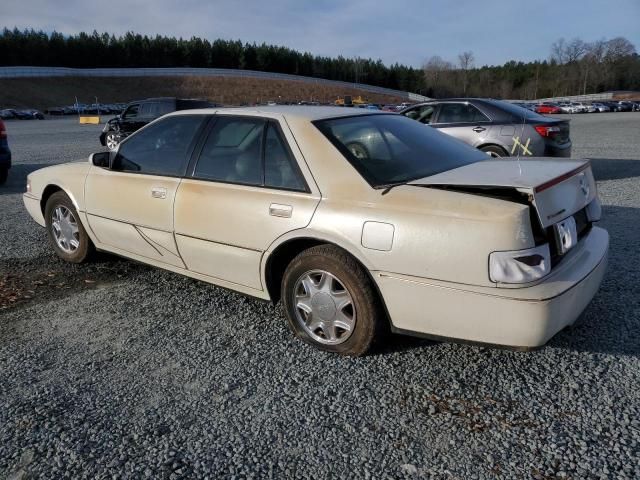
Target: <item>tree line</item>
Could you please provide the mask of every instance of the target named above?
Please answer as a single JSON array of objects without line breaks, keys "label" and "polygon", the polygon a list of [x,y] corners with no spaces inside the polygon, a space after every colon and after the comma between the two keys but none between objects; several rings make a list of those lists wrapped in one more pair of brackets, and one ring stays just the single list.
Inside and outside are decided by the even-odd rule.
[{"label": "tree line", "polygon": [[633,44],[623,36],[607,40],[603,39],[589,43],[578,38],[568,41],[562,37],[551,45],[549,58],[541,61],[525,62],[510,61],[501,66],[489,66],[475,67],[473,51],[462,52],[454,63],[436,55],[429,58],[423,65],[425,88],[424,94],[433,97],[464,96],[479,96],[512,99],[531,99],[597,93],[612,90],[640,90],[640,58]]},{"label": "tree line", "polygon": [[399,64],[385,65],[380,59],[318,56],[281,46],[220,39],[211,41],[197,37],[186,39],[157,35],[152,37],[129,32],[120,36],[98,32],[64,35],[58,32],[49,33],[30,29],[22,30],[5,28],[0,34],[0,66],[54,66],[84,68],[113,67],[185,67],[245,69],[298,75],[372,85],[418,93],[433,97],[458,96],[486,96],[498,98],[535,98],[596,92],[619,89],[640,89],[640,59],[631,43],[622,37],[590,43],[577,39],[569,41],[561,39],[552,45],[550,59],[526,63],[511,61],[501,66],[475,66],[473,52],[462,52],[455,63],[436,56],[430,57],[421,69]]}]

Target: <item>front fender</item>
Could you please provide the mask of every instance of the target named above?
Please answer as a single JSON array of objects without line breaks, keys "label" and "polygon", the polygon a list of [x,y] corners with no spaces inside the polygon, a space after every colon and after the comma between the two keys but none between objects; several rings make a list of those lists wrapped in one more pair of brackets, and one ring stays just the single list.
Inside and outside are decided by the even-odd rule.
[{"label": "front fender", "polygon": [[62,190],[68,195],[77,211],[82,213],[85,209],[84,192],[85,179],[92,165],[87,162],[70,163],[52,166],[37,170],[29,174],[28,178],[31,184],[31,196],[39,200],[41,204],[41,208],[43,211],[47,198],[57,190]]}]

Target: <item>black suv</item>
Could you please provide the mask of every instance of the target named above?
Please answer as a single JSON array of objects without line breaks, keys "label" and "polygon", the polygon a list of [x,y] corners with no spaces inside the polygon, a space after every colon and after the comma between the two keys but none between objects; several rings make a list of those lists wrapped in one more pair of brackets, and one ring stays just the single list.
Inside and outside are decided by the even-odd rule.
[{"label": "black suv", "polygon": [[163,115],[174,111],[181,110],[216,107],[216,105],[204,100],[200,100],[169,98],[152,98],[129,103],[121,113],[107,122],[100,136],[100,143],[111,150],[115,150],[120,142],[125,138],[147,124]]}]

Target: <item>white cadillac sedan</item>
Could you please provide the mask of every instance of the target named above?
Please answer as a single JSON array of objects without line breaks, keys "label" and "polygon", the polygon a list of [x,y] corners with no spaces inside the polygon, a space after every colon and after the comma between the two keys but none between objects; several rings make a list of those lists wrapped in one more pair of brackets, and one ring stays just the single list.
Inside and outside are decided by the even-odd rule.
[{"label": "white cadillac sedan", "polygon": [[273,302],[282,300],[290,327],[297,336],[323,350],[352,355],[364,354],[387,331],[527,349],[544,345],[557,331],[575,322],[598,290],[607,264],[608,232],[594,225],[602,213],[589,161],[544,159],[494,159],[452,138],[397,114],[335,107],[270,107],[253,109],[212,109],[177,112],[158,119],[122,142],[117,151],[92,154],[88,161],[48,167],[29,174],[24,204],[35,221],[45,227],[56,255],[69,262],[85,262],[95,250],[107,251]]}]

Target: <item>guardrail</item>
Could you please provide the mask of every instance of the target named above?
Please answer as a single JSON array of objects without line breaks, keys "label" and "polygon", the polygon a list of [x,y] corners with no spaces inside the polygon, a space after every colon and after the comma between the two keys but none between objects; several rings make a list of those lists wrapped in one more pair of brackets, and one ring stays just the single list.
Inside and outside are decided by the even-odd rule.
[{"label": "guardrail", "polygon": [[613,98],[614,92],[602,92],[604,93],[582,95],[564,96],[545,98],[538,99],[532,101],[539,102],[590,102],[604,100],[610,100]]},{"label": "guardrail", "polygon": [[417,102],[429,100],[429,98],[418,94],[364,84],[287,74],[248,70],[213,68],[90,68],[86,69],[80,68],[19,66],[0,67],[0,78],[67,77],[143,77],[166,76],[196,76],[229,77],[262,78],[266,79],[300,81],[331,86],[353,88],[379,94],[395,96]]}]

